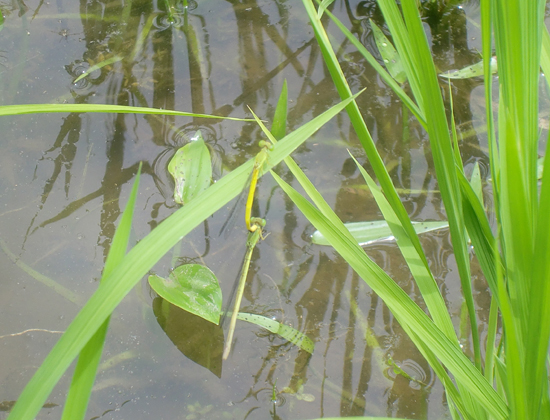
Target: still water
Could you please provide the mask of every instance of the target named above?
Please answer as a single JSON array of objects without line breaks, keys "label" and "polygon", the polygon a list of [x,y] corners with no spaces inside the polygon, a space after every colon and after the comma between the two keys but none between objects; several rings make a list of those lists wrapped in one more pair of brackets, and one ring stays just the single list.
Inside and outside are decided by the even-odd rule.
[{"label": "still water", "polygon": [[[307,334],[317,345],[311,356],[281,338],[247,323],[238,323],[232,354],[227,361],[204,358],[205,350],[189,331],[200,330],[189,316],[173,307],[168,317],[160,315],[161,300],[150,290],[146,278],[127,296],[114,313],[86,419],[294,419],[362,415],[431,419],[447,418],[443,388],[384,304],[332,249],[310,244],[311,227],[268,175],[261,179],[254,210],[267,219],[269,235],[255,250],[241,309],[273,317]],[[1,419],[76,313],[96,289],[112,239],[140,161],[144,166],[130,244],[134,244],[180,207],[172,199],[173,184],[167,171],[168,160],[199,128],[212,152],[215,180],[257,154],[261,131],[255,123],[163,116],[70,113],[2,117],[0,165],[0,315],[0,415]],[[0,100],[2,105],[44,103],[113,104],[153,107],[250,119],[249,108],[269,123],[285,78],[289,87],[288,132],[297,128],[340,101],[322,60],[301,2],[262,0],[190,2],[187,9],[177,6],[167,13],[166,2],[135,1],[125,10],[123,1],[16,1],[0,5],[5,21],[0,36]],[[445,216],[433,171],[427,137],[413,117],[403,113],[400,102],[335,29],[333,42],[353,92],[368,88],[357,100],[412,220],[445,220]],[[350,149],[368,171],[369,165],[344,112],[324,127],[292,156],[345,222],[381,219],[381,215],[348,154]],[[207,265],[217,274],[226,297],[240,269],[246,242],[245,225],[239,222],[228,237],[217,235],[229,214],[229,208],[212,215],[153,268],[155,273],[165,277],[175,265],[191,261]],[[426,6],[425,26],[440,70],[456,69],[476,62],[480,36],[475,23],[479,8],[472,2],[463,7]],[[463,133],[462,154],[467,167],[478,161],[484,173],[487,160],[483,133],[481,80],[454,81],[455,117]],[[458,325],[461,305],[458,282],[448,231],[442,230],[421,238],[431,267]],[[376,56],[369,18],[384,26],[375,1],[336,1],[333,10]],[[368,246],[365,251],[423,307],[418,291],[394,242],[384,242]],[[59,418],[70,376],[65,375],[37,418]],[[482,321],[489,297],[481,273],[473,266],[474,286]],[[111,63],[91,72],[88,77],[75,83],[77,75],[110,58]],[[221,330],[212,331],[214,351],[221,354]],[[394,373],[392,361],[417,380]],[[281,166],[277,172],[291,183],[287,169]],[[278,394],[276,405],[271,401],[274,385]],[[373,334],[380,347],[366,340]]]}]

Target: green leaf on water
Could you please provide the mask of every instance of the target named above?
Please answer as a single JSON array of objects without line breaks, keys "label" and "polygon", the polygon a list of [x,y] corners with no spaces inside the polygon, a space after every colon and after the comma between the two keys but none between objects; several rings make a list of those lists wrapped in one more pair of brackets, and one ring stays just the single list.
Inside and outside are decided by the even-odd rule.
[{"label": "green leaf on water", "polygon": [[[460,70],[443,73],[439,74],[439,76],[451,79],[466,79],[476,77],[483,76],[483,60],[479,62],[470,66],[468,66]],[[492,74],[497,73],[498,69],[496,57],[492,57],[490,65]]]},{"label": "green leaf on water", "polygon": [[400,57],[393,45],[386,37],[381,29],[370,19],[371,28],[372,28],[376,44],[388,71],[393,78],[399,83],[404,83],[407,79]]},{"label": "green leaf on water", "polygon": [[[345,226],[360,245],[367,245],[379,241],[392,239],[393,237],[391,230],[385,220],[381,220],[377,221],[362,222],[350,223],[346,223]],[[434,221],[432,222],[412,222],[413,227],[418,234],[440,229],[447,228],[449,223],[445,221]],[[319,245],[330,246],[330,244],[324,236],[319,231],[315,231],[312,236],[312,243]]]},{"label": "green leaf on water", "polygon": [[167,301],[185,310],[217,325],[218,325],[222,306],[222,293],[217,279],[213,272],[207,267],[197,264],[187,264],[175,268],[166,279],[156,275],[150,275],[148,279],[150,285],[155,292]]},{"label": "green leaf on water", "polygon": [[266,329],[273,333],[277,334],[294,344],[298,346],[303,350],[311,354],[314,352],[314,344],[311,339],[301,332],[291,327],[269,318],[260,315],[247,313],[239,312],[237,318],[254,324]]},{"label": "green leaf on water", "polygon": [[192,199],[208,188],[211,183],[212,175],[212,168],[209,150],[204,141],[201,133],[199,129],[189,143],[179,149],[169,162],[168,166],[168,170],[174,179],[175,183],[174,194],[174,200],[179,204],[183,205],[187,203]]}]

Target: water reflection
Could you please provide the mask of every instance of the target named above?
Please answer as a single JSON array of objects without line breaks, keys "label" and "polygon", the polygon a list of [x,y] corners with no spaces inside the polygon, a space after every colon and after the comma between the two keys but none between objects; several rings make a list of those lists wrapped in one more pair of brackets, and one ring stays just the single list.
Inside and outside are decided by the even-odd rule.
[{"label": "water reflection", "polygon": [[[168,317],[157,310],[162,306],[144,283],[124,301],[113,318],[106,357],[137,352],[119,363],[105,366],[99,375],[88,417],[104,414],[113,402],[125,418],[176,417],[188,411],[213,418],[309,418],[314,416],[397,415],[413,418],[443,418],[444,405],[440,388],[428,366],[385,306],[333,250],[308,245],[309,225],[268,176],[262,178],[253,212],[267,216],[270,235],[255,251],[242,305],[245,310],[276,316],[317,342],[312,356],[277,336],[247,325],[238,325],[234,354],[224,366],[216,357],[222,330],[198,326],[174,309]],[[117,104],[182,110],[226,116],[250,117],[247,106],[270,122],[284,78],[289,82],[288,130],[294,130],[339,100],[322,60],[301,5],[274,1],[198,2],[188,9],[167,10],[165,2],[140,2],[109,1],[66,2],[58,7],[70,37],[51,31],[60,19],[44,8],[31,10],[21,1],[7,11],[3,36],[7,41],[0,81],[4,103],[60,102]],[[73,114],[9,118],[0,122],[6,134],[0,159],[0,234],[17,259],[86,299],[94,291],[139,162],[145,163],[133,234],[133,244],[176,210],[166,164],[188,134],[201,130],[214,158],[215,181],[257,153],[261,133],[256,124],[169,116]],[[335,43],[344,71],[354,91],[368,87],[358,101],[390,173],[413,220],[445,219],[425,133],[350,45],[335,32]],[[342,113],[295,153],[295,158],[345,222],[380,219],[380,213],[345,149],[350,149],[369,172],[370,168],[346,116]],[[63,330],[74,314],[73,305],[4,258],[1,262],[7,277],[19,283],[1,285],[0,297],[5,317],[0,336],[32,328]],[[164,275],[179,261],[191,259],[205,263],[217,273],[226,296],[240,267],[246,240],[245,230],[232,231],[229,241],[216,236],[228,213],[219,212],[208,220],[155,267],[155,272]],[[452,69],[470,63],[473,54],[464,17],[458,9],[432,10],[427,4],[426,21],[439,66]],[[459,316],[458,286],[447,231],[424,238],[428,260],[453,314]],[[471,132],[470,92],[478,82],[457,81],[452,84],[456,117],[465,132],[462,151],[464,160],[486,162],[483,137]],[[384,27],[376,3],[340,1],[331,7],[374,54],[368,18]],[[367,253],[424,308],[407,268],[394,243],[366,247]],[[0,380],[4,383],[38,362],[30,354],[53,343],[35,336],[28,343],[10,346],[9,364],[0,364]],[[478,311],[486,311],[487,293],[480,273],[476,278]],[[25,383],[18,380],[0,400],[14,401]],[[191,350],[197,331],[214,344]],[[277,397],[287,401],[274,408],[267,396],[277,382]],[[401,374],[388,374],[390,358],[416,382]],[[276,169],[286,181],[294,181],[283,165]],[[66,383],[51,399],[61,405]],[[98,68],[75,84],[73,80],[94,66]]]}]

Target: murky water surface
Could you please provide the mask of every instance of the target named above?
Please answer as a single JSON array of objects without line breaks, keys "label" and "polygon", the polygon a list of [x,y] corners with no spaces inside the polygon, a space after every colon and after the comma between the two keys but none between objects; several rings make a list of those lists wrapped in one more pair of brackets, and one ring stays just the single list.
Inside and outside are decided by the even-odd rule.
[{"label": "murky water surface", "polygon": [[[206,327],[175,308],[157,318],[162,304],[143,279],[114,312],[103,359],[87,414],[87,419],[291,419],[358,415],[397,416],[416,419],[447,419],[444,395],[438,380],[382,302],[331,248],[310,245],[311,227],[269,176],[262,177],[254,211],[267,219],[269,235],[254,252],[242,310],[274,317],[306,333],[317,344],[313,356],[251,324],[238,323],[233,353],[222,365],[221,358],[203,358],[205,352],[221,353],[221,329],[206,333],[217,338],[209,349],[199,346],[193,332]],[[166,164],[185,138],[200,129],[212,152],[216,180],[257,153],[261,132],[254,123],[161,116],[71,113],[1,117],[0,190],[0,234],[2,278],[0,285],[0,406],[5,414],[67,325],[97,287],[107,252],[140,161],[144,166],[131,240],[134,244],[177,209]],[[235,117],[251,117],[248,107],[269,123],[285,78],[289,87],[289,131],[312,119],[339,100],[323,62],[301,2],[273,1],[192,1],[187,10],[177,6],[168,15],[165,2],[134,1],[128,10],[122,1],[14,1],[0,4],[6,22],[0,34],[0,100],[3,105],[42,103],[117,104],[163,108]],[[444,220],[445,215],[433,173],[428,140],[415,118],[403,112],[401,104],[369,66],[335,29],[331,32],[343,68],[354,91],[367,87],[358,102],[412,220]],[[353,152],[368,170],[369,165],[345,114],[340,114],[292,155],[345,222],[381,219],[381,215],[346,150]],[[238,273],[245,250],[246,232],[240,222],[228,239],[218,235],[230,209],[214,214],[153,268],[155,273],[166,277],[175,262],[193,261],[206,264],[217,274],[227,295]],[[426,9],[425,25],[440,70],[456,69],[476,62],[480,36],[475,22],[478,11],[474,3],[464,7]],[[481,80],[452,82],[464,162],[470,167],[478,161],[485,177],[487,159],[483,135]],[[461,303],[454,259],[446,229],[423,237],[428,259],[458,324]],[[384,26],[376,2],[336,1],[333,10],[376,56],[369,18]],[[394,242],[369,245],[365,251],[423,307],[419,294]],[[67,374],[55,389],[38,418],[59,418],[69,380]],[[489,299],[481,274],[474,269],[477,302],[483,314]],[[75,84],[78,75],[105,60],[111,61]],[[392,362],[407,372],[415,381],[395,373]],[[367,344],[367,335],[373,334],[381,347]],[[291,183],[286,167],[280,166],[277,172]],[[279,393],[276,406],[271,401],[274,383]]]}]

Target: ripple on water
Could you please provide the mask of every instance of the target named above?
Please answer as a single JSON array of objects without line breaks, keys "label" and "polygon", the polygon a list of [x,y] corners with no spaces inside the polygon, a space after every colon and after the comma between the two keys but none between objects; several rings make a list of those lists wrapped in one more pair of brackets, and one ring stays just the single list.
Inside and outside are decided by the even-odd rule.
[{"label": "ripple on water", "polygon": [[171,27],[178,28],[182,27],[184,23],[184,15],[181,13],[172,13],[171,17],[168,13],[160,13],[153,19],[153,26],[160,31],[166,30]]}]

